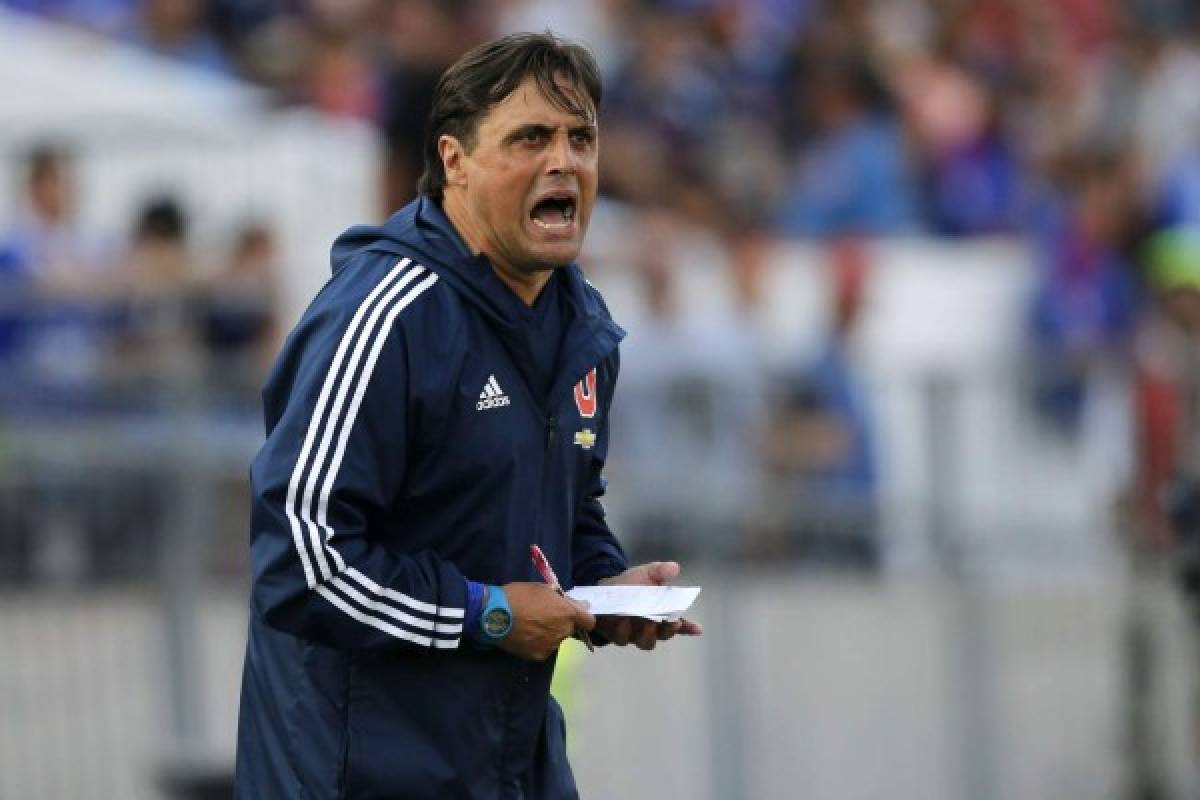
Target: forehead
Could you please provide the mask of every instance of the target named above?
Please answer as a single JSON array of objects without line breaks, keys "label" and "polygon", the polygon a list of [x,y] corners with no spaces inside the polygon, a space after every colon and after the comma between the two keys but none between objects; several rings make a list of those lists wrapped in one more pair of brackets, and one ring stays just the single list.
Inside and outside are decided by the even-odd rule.
[{"label": "forehead", "polygon": [[584,107],[593,110],[591,119],[562,109],[543,93],[534,76],[528,76],[508,96],[488,110],[479,123],[481,133],[496,132],[513,127],[530,124],[573,127],[583,124],[595,124],[593,105],[585,90],[564,80],[560,80],[558,84],[568,96],[579,97]]}]

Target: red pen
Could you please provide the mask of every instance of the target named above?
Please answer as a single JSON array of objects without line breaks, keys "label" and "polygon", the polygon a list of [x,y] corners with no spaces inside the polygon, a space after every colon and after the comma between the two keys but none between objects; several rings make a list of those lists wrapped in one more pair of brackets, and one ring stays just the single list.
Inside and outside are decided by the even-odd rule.
[{"label": "red pen", "polygon": [[[561,597],[566,596],[556,575],[544,554],[538,545],[532,543],[530,550],[532,561],[546,584],[550,585]],[[594,647],[587,632],[579,631],[580,637],[590,652],[594,652]]]}]

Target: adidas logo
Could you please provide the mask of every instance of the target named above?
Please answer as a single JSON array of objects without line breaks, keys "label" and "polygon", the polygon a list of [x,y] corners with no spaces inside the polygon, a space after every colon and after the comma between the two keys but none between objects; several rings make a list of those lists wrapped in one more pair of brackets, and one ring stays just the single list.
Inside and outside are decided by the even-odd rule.
[{"label": "adidas logo", "polygon": [[479,401],[476,406],[477,411],[481,411],[510,405],[510,399],[502,390],[494,375],[490,375],[479,395]]}]

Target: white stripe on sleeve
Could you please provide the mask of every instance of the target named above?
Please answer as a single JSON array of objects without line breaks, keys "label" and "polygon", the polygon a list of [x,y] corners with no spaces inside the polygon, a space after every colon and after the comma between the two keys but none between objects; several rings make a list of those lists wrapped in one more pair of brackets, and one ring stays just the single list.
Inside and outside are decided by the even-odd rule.
[{"label": "white stripe on sleeve", "polygon": [[[349,435],[375,365],[394,322],[400,312],[438,280],[432,272],[397,301],[397,295],[428,270],[413,263],[407,257],[399,262],[361,303],[343,335],[327,373],[289,484],[287,512],[308,585],[352,618],[403,639],[440,648],[457,646],[457,640],[438,639],[409,629],[461,635],[464,609],[438,606],[383,587],[353,567],[347,567],[338,550],[329,543],[335,534],[327,520],[328,500],[341,465]],[[325,476],[319,497],[317,519],[311,514],[314,489],[322,472]],[[314,569],[302,529],[307,527],[320,578]],[[343,572],[366,590],[366,596],[339,575]],[[436,617],[431,621],[405,612],[404,607]],[[309,456],[321,427],[325,430],[310,463]],[[364,352],[368,352],[365,368],[355,377]],[[331,457],[329,450],[335,430],[340,432]],[[401,629],[379,615],[385,615],[407,627]],[[351,387],[355,389],[348,409],[344,404]],[[303,494],[298,487],[309,465]],[[336,568],[331,570],[326,554],[331,555]],[[364,608],[360,609],[348,603],[347,596]],[[343,371],[342,365],[349,351],[350,357]],[[382,326],[377,323],[386,310]],[[331,394],[334,401],[326,412]]]}]

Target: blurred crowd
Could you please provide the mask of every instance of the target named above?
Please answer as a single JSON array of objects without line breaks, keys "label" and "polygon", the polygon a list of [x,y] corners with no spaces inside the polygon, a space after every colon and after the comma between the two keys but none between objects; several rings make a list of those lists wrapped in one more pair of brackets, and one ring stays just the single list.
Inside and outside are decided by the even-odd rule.
[{"label": "blurred crowd", "polygon": [[[123,233],[92,232],[79,220],[76,156],[64,145],[43,142],[25,154],[17,212],[0,233],[0,582],[37,580],[73,584],[88,579],[105,580],[145,574],[158,563],[169,531],[197,517],[196,504],[188,505],[186,486],[201,485],[215,530],[203,532],[213,568],[242,575],[244,555],[240,533],[245,494],[243,429],[260,418],[259,389],[279,344],[277,243],[271,228],[260,220],[244,219],[216,245],[195,241],[193,219],[180,199],[169,194],[147,194]],[[235,470],[221,465],[235,453]]]},{"label": "blurred crowd", "polygon": [[[504,32],[547,28],[590,45],[605,72],[601,192],[614,205],[639,210],[633,266],[641,281],[649,322],[631,347],[629,395],[638,395],[638,365],[672,364],[679,380],[667,386],[665,368],[642,370],[659,381],[659,399],[627,407],[673,407],[686,395],[692,414],[669,422],[715,432],[736,429],[743,456],[765,466],[780,497],[823,499],[831,516],[872,538],[877,478],[869,406],[848,344],[869,271],[862,241],[888,236],[1022,236],[1030,242],[1038,277],[1023,324],[1030,344],[1029,402],[1046,428],[1067,439],[1078,436],[1096,381],[1117,373],[1134,387],[1140,452],[1138,502],[1156,530],[1170,528],[1155,499],[1181,469],[1193,425],[1188,412],[1195,370],[1178,340],[1191,341],[1188,292],[1200,293],[1200,81],[1200,6],[1188,0],[598,0],[581,4],[548,0],[0,0],[0,4],[131,43],[192,66],[268,87],[280,105],[303,104],[375,124],[387,145],[380,185],[380,217],[411,199],[422,164],[423,127],[436,78],[468,47]],[[53,352],[51,375],[64,386],[84,386],[102,370],[108,378],[169,380],[180,363],[197,363],[213,380],[255,385],[277,343],[275,243],[270,229],[252,220],[230,234],[227,251],[196,256],[186,209],[170,197],[150,197],[122,242],[96,241],[73,226],[69,152],[44,145],[29,156],[23,215],[0,240],[0,277],[53,300],[32,326],[24,291],[5,291],[0,306],[0,354]],[[768,388],[694,402],[705,374],[756,364],[753,324],[763,253],[780,238],[808,238],[829,244],[830,332],[816,359],[739,385],[771,380]],[[739,304],[695,365],[695,331],[672,317],[673,267],[663,255],[688,229],[713,234],[729,255],[731,289]],[[727,503],[744,495],[726,458]],[[635,436],[629,447],[666,452]],[[873,561],[869,545],[853,558]]]},{"label": "blurred crowd", "polygon": [[214,252],[192,241],[190,216],[180,200],[168,194],[149,195],[121,237],[89,231],[78,220],[74,155],[62,146],[41,142],[27,154],[18,212],[0,236],[0,410],[20,415],[155,412],[174,407],[203,385],[207,398],[231,409],[254,410],[258,387],[277,344],[278,286],[275,237],[267,225],[249,218],[230,234],[227,246]]},{"label": "blurred crowd", "polygon": [[734,232],[756,227],[799,236],[912,233],[970,235],[1052,228],[1055,210],[1103,202],[1110,193],[1129,207],[1092,212],[1125,221],[1086,235],[1119,241],[1142,216],[1155,223],[1200,217],[1200,178],[1197,26],[1200,14],[1189,0],[607,0],[567,4],[541,0],[4,0],[3,4],[98,31],[207,70],[234,75],[271,88],[281,103],[303,103],[375,123],[385,132],[392,154],[384,205],[395,209],[412,193],[426,108],[436,76],[470,45],[509,30],[550,28],[591,45],[606,75],[604,193],[642,206],[669,209],[712,228]]}]

